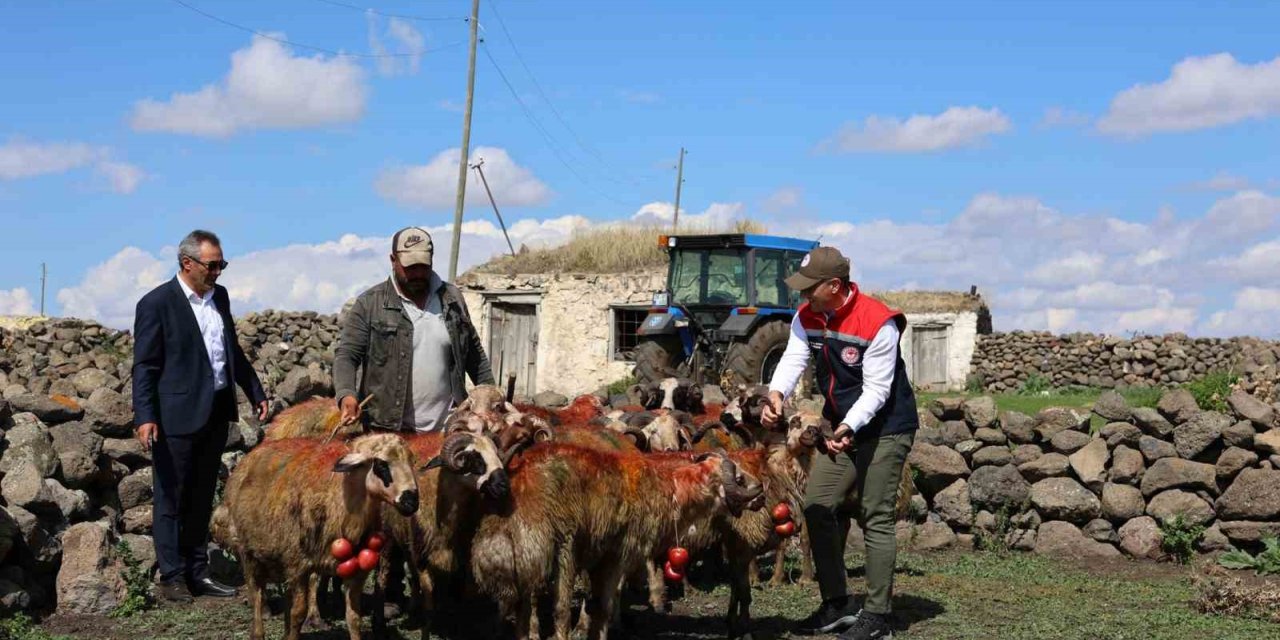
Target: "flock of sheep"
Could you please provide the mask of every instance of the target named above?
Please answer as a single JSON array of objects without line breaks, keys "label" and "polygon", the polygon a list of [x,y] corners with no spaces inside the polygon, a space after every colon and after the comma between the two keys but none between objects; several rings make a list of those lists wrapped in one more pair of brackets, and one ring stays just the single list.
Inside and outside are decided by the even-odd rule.
[{"label": "flock of sheep", "polygon": [[[477,386],[437,433],[359,433],[342,428],[333,400],[316,398],[281,413],[267,430],[267,440],[247,454],[230,475],[213,521],[213,537],[240,560],[254,614],[250,638],[263,639],[264,595],[268,582],[286,586],[285,637],[296,640],[308,617],[318,618],[316,591],[321,578],[337,576],[345,588],[347,627],[353,640],[360,638],[360,601],[365,579],[386,551],[399,547],[409,560],[411,592],[430,620],[451,594],[491,598],[521,640],[539,635],[538,601],[549,604],[556,639],[574,632],[572,598],[579,583],[588,590],[578,624],[590,639],[606,637],[623,581],[633,576],[646,581],[654,609],[664,606],[664,581],[682,580],[690,554],[721,553],[730,575],[729,636],[748,637],[754,558],[776,549],[797,530],[807,465],[828,426],[819,415],[793,411],[775,430],[762,428],[759,415],[766,398],[762,388],[740,389],[727,406],[703,405],[699,386],[671,379],[632,389],[642,404],[609,411],[596,396],[586,394],[559,411],[511,404],[497,387]],[[782,552],[773,579],[782,580]]]}]

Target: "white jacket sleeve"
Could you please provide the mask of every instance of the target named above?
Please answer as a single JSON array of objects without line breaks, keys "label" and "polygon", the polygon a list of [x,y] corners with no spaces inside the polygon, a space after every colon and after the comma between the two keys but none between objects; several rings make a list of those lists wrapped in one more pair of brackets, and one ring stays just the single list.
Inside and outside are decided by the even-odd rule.
[{"label": "white jacket sleeve", "polygon": [[806,335],[798,314],[792,318],[789,341],[769,383],[769,391],[779,391],[785,398],[789,398],[797,385],[807,365],[809,357],[809,349]]},{"label": "white jacket sleeve", "polygon": [[888,397],[894,376],[898,353],[900,333],[894,320],[890,318],[878,331],[863,356],[863,389],[861,395],[847,413],[843,422],[856,432],[868,423],[884,405]]}]

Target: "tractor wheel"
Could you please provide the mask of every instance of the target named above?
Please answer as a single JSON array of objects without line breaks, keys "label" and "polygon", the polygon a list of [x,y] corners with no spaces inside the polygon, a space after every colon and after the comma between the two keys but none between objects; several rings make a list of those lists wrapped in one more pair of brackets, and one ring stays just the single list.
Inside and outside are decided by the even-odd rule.
[{"label": "tractor wheel", "polygon": [[771,321],[758,326],[746,341],[733,343],[728,350],[725,362],[724,379],[733,387],[741,385],[768,384],[791,336],[789,322]]},{"label": "tractor wheel", "polygon": [[634,374],[640,383],[657,382],[668,377],[682,377],[687,375],[683,370],[684,351],[679,339],[671,335],[640,340],[635,350],[635,363]]}]

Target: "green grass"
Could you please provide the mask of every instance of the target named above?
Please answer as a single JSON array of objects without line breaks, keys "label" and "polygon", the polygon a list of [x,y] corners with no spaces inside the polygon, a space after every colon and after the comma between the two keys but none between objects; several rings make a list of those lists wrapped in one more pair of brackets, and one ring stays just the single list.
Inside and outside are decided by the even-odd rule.
[{"label": "green grass", "polygon": [[[900,552],[893,605],[902,637],[928,640],[1053,638],[1066,640],[1215,638],[1221,640],[1246,640],[1280,637],[1280,625],[1249,618],[1200,614],[1194,609],[1196,569],[1185,566],[1112,560],[1090,565],[1019,553],[905,553]],[[81,624],[73,633],[78,638],[205,640],[247,637],[251,611],[241,600],[201,601],[192,606],[144,611],[130,618]],[[722,638],[729,590],[722,582],[705,588],[690,587],[669,614],[647,612],[632,598],[628,607],[629,637],[644,640],[672,639],[695,640]],[[752,590],[756,637],[793,639],[788,630],[819,604],[816,586],[788,584],[777,588],[763,584]],[[860,555],[848,555],[851,592],[858,598],[865,592]],[[311,640],[336,640],[348,637],[339,622],[328,632],[303,634]],[[418,638],[418,631],[396,624],[387,636],[391,638]],[[267,637],[280,637],[281,618],[271,617]]]}]

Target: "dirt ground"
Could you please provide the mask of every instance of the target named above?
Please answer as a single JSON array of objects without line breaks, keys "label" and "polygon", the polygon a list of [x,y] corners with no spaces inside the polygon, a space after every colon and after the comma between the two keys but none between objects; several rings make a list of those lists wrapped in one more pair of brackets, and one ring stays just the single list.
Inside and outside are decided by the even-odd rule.
[{"label": "dirt ground", "polygon": [[[1195,608],[1197,567],[1119,559],[1099,561],[1053,560],[1033,555],[947,552],[900,554],[894,601],[896,624],[900,637],[939,639],[975,638],[1173,638],[1201,637],[1250,639],[1280,638],[1280,626],[1248,615],[1230,617],[1197,613]],[[251,615],[245,598],[224,600],[204,599],[183,607],[163,607],[122,619],[93,616],[52,616],[41,625],[45,632],[57,637],[135,640],[142,638],[197,640],[247,638]],[[695,640],[725,637],[726,585],[705,579],[689,586],[666,613],[647,610],[639,593],[629,594],[622,630],[611,638]],[[791,584],[776,586],[762,584],[753,589],[754,640],[796,638],[788,631],[818,604],[816,586]],[[431,638],[493,638],[493,611],[465,613],[450,610],[440,617]],[[421,630],[406,618],[394,619],[386,638],[422,638]],[[308,640],[345,640],[348,636],[337,615],[333,629],[303,633]],[[847,563],[852,592],[862,593],[861,558],[851,553]],[[268,621],[268,638],[282,636],[281,618],[277,614]],[[1274,584],[1274,579],[1260,579],[1234,571],[1254,584]],[[365,638],[373,637],[366,621]]]}]

